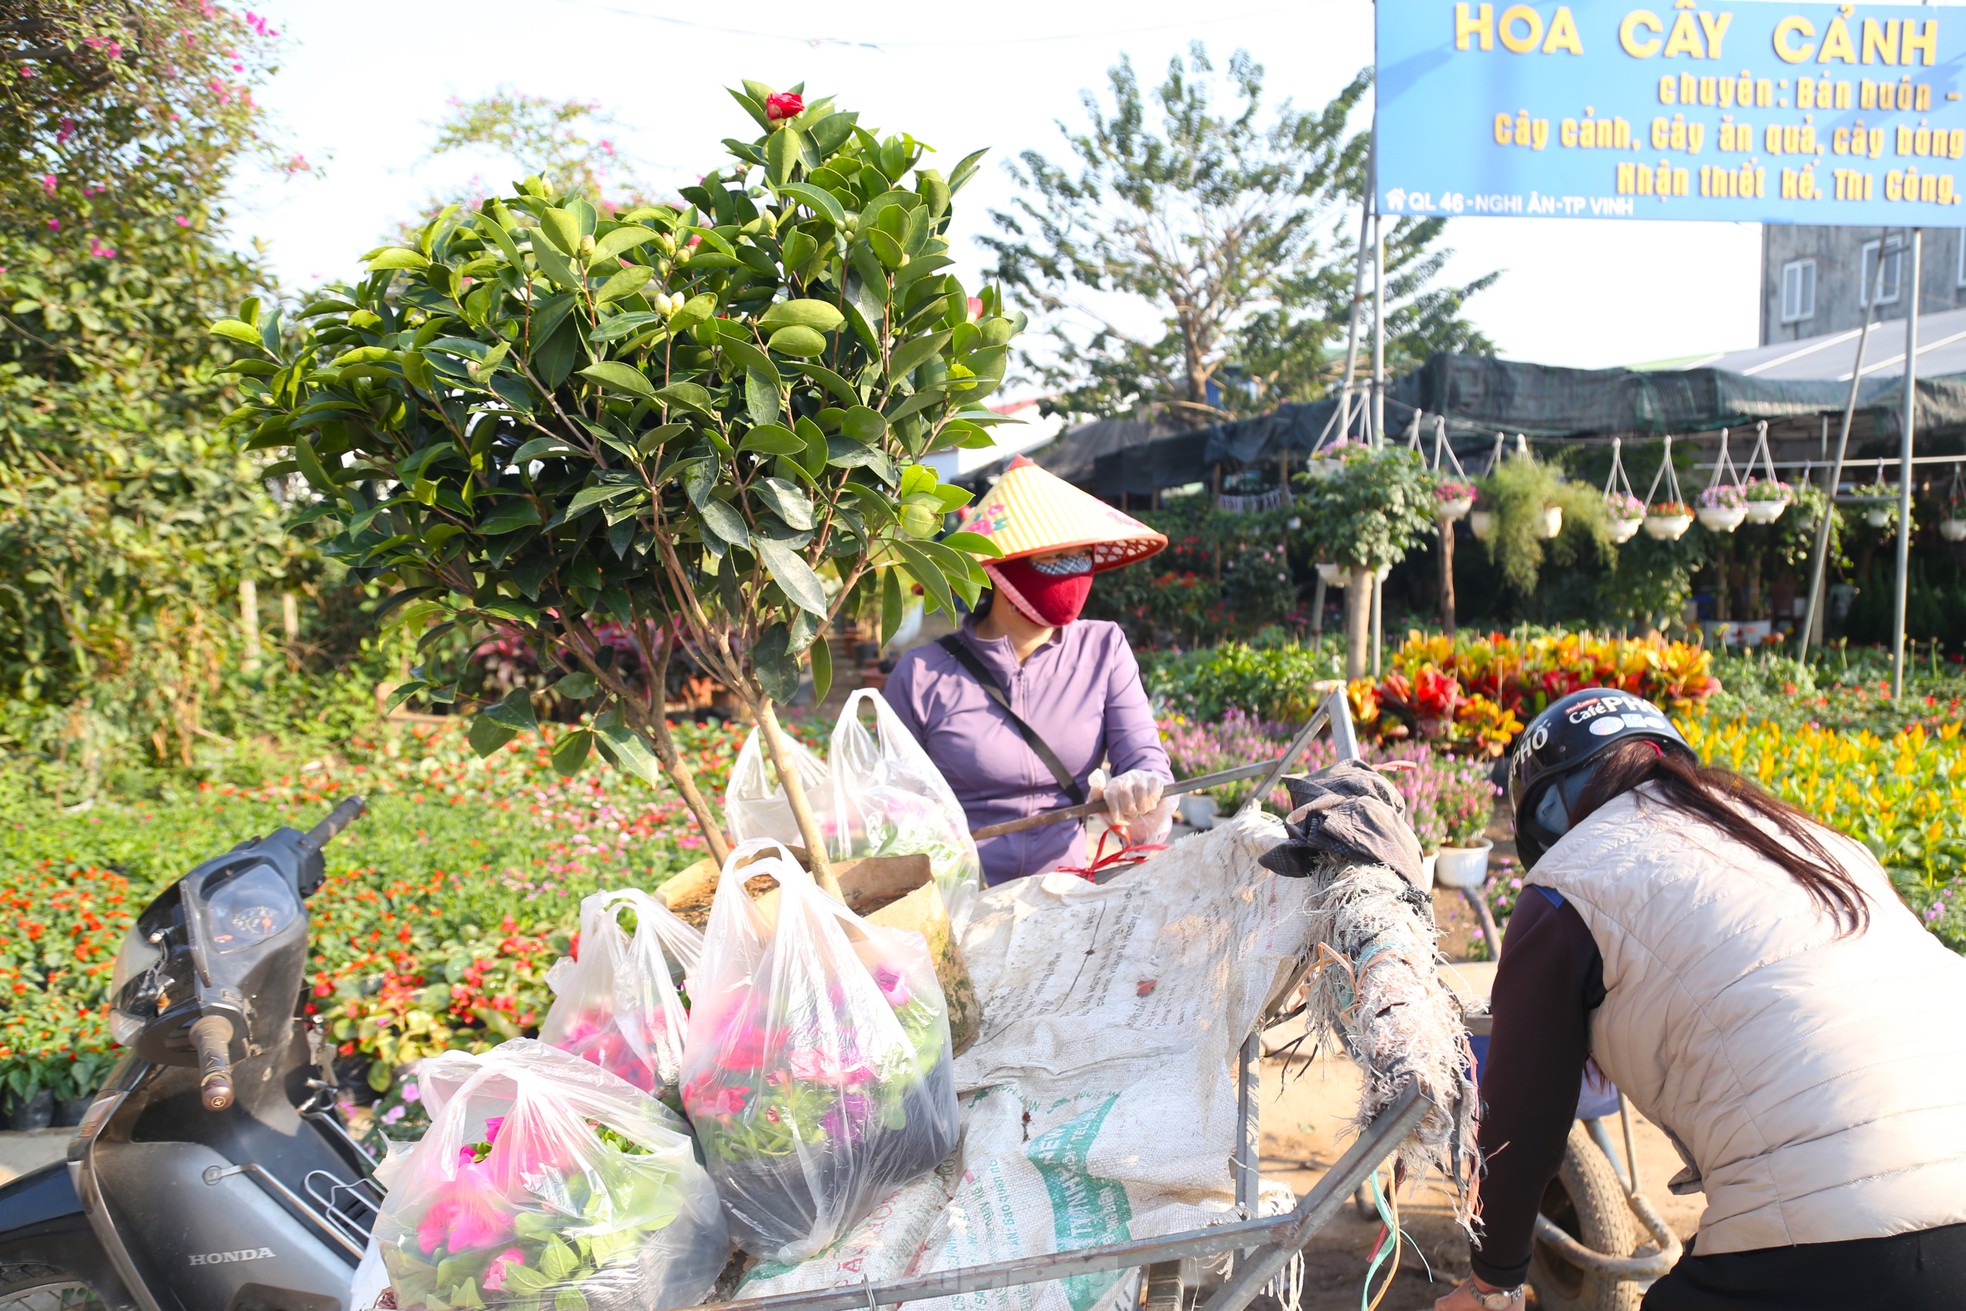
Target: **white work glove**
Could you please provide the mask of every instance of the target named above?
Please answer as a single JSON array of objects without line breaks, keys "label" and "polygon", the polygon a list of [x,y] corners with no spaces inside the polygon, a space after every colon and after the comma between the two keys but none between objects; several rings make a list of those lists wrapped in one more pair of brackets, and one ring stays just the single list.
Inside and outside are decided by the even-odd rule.
[{"label": "white work glove", "polygon": [[1109,823],[1133,844],[1150,844],[1162,842],[1170,832],[1175,809],[1175,799],[1162,797],[1169,779],[1146,770],[1136,770],[1123,773],[1105,782],[1098,796],[1106,805]]}]

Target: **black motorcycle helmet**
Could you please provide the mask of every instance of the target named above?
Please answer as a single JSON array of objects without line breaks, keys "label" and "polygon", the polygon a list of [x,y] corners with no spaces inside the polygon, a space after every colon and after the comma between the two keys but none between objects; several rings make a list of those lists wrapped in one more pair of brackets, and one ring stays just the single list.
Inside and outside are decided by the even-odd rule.
[{"label": "black motorcycle helmet", "polygon": [[1552,703],[1528,725],[1516,743],[1509,764],[1508,781],[1519,859],[1528,870],[1571,825],[1569,816],[1592,772],[1589,767],[1613,747],[1631,740],[1647,740],[1697,761],[1695,754],[1662,710],[1641,698],[1615,689],[1591,688],[1569,694]]}]

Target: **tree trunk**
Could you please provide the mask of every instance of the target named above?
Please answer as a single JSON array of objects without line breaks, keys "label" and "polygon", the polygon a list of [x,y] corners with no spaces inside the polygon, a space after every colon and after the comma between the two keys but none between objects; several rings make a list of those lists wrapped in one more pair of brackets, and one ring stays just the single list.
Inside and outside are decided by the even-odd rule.
[{"label": "tree trunk", "polygon": [[620,699],[633,728],[652,749],[662,770],[676,789],[698,825],[712,856],[720,867],[728,858],[731,849],[729,840],[718,822],[714,811],[699,789],[694,774],[675,746],[659,701],[655,711],[647,711],[630,696]]},{"label": "tree trunk", "polygon": [[240,581],[238,590],[241,631],[243,643],[242,666],[248,672],[257,671],[261,660],[261,649],[256,579],[247,576]]},{"label": "tree trunk", "polygon": [[1453,524],[1444,520],[1440,524],[1440,609],[1443,628],[1447,637],[1452,638],[1456,635],[1456,602],[1454,582],[1454,556],[1455,536]]},{"label": "tree trunk", "polygon": [[845,900],[832,868],[824,835],[810,806],[790,750],[789,741],[776,716],[774,703],[770,697],[760,696],[751,705],[766,747],[774,765],[806,847],[809,868],[820,887],[838,900]]},{"label": "tree trunk", "polygon": [[1370,625],[1374,577],[1372,570],[1363,566],[1352,566],[1345,590],[1344,607],[1346,649],[1346,676],[1348,680],[1366,677],[1370,658]]},{"label": "tree trunk", "polygon": [[1313,594],[1312,635],[1314,641],[1321,641],[1324,623],[1324,611],[1326,599],[1327,585],[1321,573],[1315,579]]}]

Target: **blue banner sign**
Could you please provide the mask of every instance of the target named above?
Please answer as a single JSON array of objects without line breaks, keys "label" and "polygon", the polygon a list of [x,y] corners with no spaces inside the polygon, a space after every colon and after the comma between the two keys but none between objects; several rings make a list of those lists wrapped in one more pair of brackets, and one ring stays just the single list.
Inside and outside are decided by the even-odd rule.
[{"label": "blue banner sign", "polygon": [[1378,201],[1386,215],[1485,215],[1738,221],[1876,226],[1965,226],[1966,9],[1677,0],[1620,0],[1563,4],[1479,0],[1377,0]]}]

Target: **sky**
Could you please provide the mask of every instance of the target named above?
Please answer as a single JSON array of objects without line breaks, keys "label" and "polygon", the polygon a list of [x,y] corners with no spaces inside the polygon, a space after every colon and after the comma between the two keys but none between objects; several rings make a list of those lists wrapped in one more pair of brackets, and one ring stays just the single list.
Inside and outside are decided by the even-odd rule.
[{"label": "sky", "polygon": [[[1059,156],[1059,122],[1081,123],[1080,92],[1105,86],[1106,71],[1124,53],[1149,85],[1192,40],[1204,41],[1220,65],[1235,48],[1247,49],[1266,67],[1268,96],[1321,106],[1374,57],[1369,0],[1208,0],[1015,0],[933,5],[914,0],[861,0],[850,6],[773,1],[682,6],[670,0],[260,0],[281,35],[281,66],[261,95],[284,145],[305,156],[318,173],[247,178],[232,205],[235,233],[263,241],[276,276],[290,289],[354,274],[358,257],[419,211],[425,198],[480,171],[470,160],[428,160],[426,150],[453,97],[470,101],[503,86],[529,95],[600,102],[621,121],[616,145],[652,183],[686,182],[720,161],[724,136],[753,137],[756,128],[723,89],[745,78],[834,96],[868,126],[910,134],[936,148],[943,169],[981,146],[992,154],[960,199],[953,248],[965,283],[975,283],[982,263],[973,241],[1016,190],[1000,162],[1030,148]],[[1504,275],[1465,310],[1509,359],[1599,368],[1708,354],[1757,343],[1760,230],[1754,225],[1465,217],[1448,221],[1449,276],[1463,281],[1497,269]]]}]

